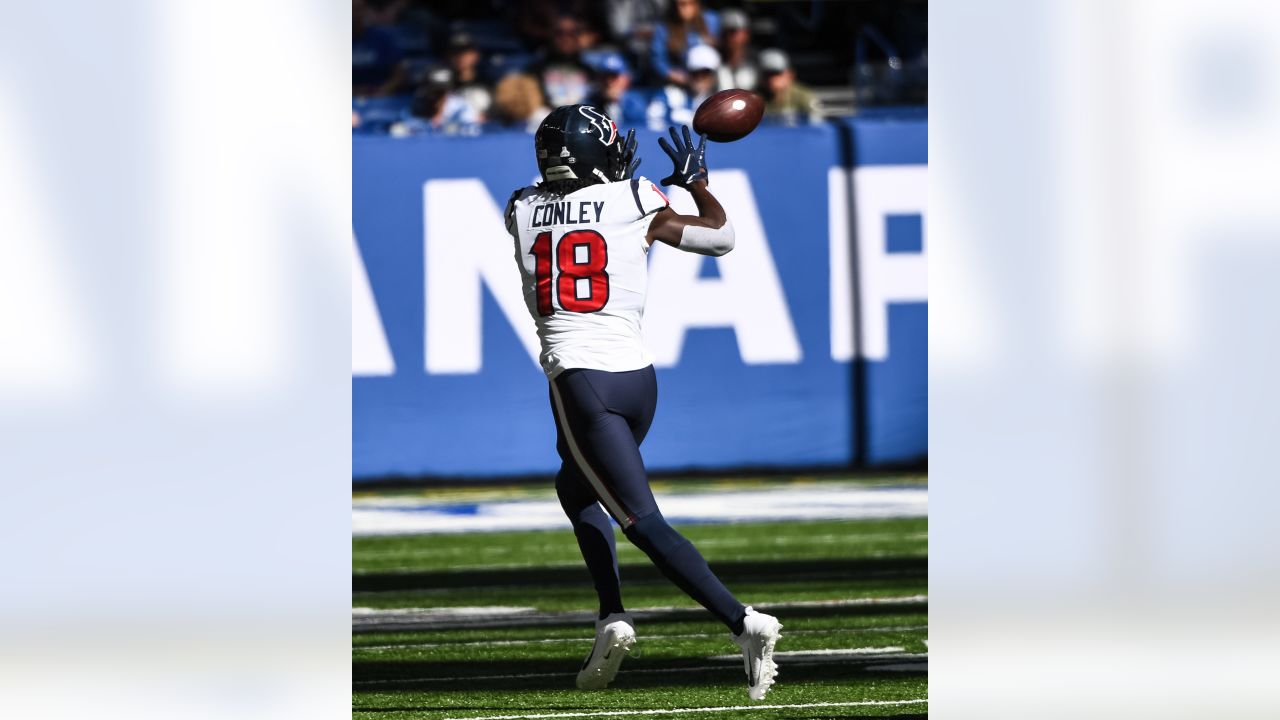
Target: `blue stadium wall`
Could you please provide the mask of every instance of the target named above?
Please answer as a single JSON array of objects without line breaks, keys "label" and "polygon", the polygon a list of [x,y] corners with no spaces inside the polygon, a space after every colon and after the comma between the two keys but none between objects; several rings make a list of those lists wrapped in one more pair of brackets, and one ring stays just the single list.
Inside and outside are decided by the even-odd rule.
[{"label": "blue stadium wall", "polygon": [[[652,471],[878,466],[919,461],[927,456],[926,120],[889,116],[798,128],[763,127],[742,142],[709,146],[712,185],[738,228],[738,248],[724,259],[702,258],[657,245],[651,256],[650,303],[645,320],[646,341],[656,357],[660,395],[657,415],[643,452]],[[486,477],[551,473],[558,467],[545,380],[534,359],[532,324],[520,300],[519,279],[500,214],[511,191],[536,177],[529,135],[512,133],[469,138],[353,137],[353,477],[355,481],[403,477]],[[641,135],[642,173],[661,178],[667,162],[651,133]],[[671,202],[692,210],[690,197],[677,189]]]}]

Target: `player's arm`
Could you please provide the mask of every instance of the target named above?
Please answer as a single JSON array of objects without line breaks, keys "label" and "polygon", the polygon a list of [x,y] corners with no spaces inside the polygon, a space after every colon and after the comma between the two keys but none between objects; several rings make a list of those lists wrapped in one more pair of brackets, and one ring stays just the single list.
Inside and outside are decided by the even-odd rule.
[{"label": "player's arm", "polygon": [[679,138],[674,128],[669,129],[673,143],[669,146],[664,139],[659,138],[659,144],[672,160],[675,172],[662,180],[662,184],[682,187],[690,193],[698,210],[697,216],[679,214],[669,208],[658,211],[650,225],[647,237],[649,243],[659,240],[679,249],[703,255],[722,256],[733,249],[735,239],[733,227],[719,202],[708,190],[707,170],[705,164],[705,136],[701,136],[699,144],[695,147],[688,127],[683,126],[683,139]]},{"label": "player's arm", "polygon": [[664,209],[656,213],[648,231],[649,243],[659,240],[679,249],[703,255],[722,256],[733,249],[735,240],[733,225],[729,223],[721,205],[709,191],[705,179],[691,184],[686,188],[694,198],[699,212],[698,216],[682,215],[669,208]]}]

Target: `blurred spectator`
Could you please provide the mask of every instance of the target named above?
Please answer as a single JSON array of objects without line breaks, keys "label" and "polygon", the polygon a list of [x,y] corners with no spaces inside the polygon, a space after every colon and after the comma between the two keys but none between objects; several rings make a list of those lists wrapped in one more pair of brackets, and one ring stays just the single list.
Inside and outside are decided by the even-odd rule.
[{"label": "blurred spectator", "polygon": [[393,34],[384,28],[369,24],[367,8],[362,0],[353,0],[352,80],[354,96],[384,96],[396,93],[404,84],[406,68],[402,53]]},{"label": "blurred spectator", "polygon": [[580,21],[578,35],[581,58],[589,65],[594,67],[598,58],[612,51],[612,48],[602,46],[602,37],[600,31],[589,23]]},{"label": "blurred spectator", "polygon": [[751,46],[751,35],[749,19],[744,11],[737,9],[726,9],[720,13],[722,64],[719,71],[719,88],[724,89],[737,88],[753,90],[757,87],[759,76],[757,53]]},{"label": "blurred spectator", "polygon": [[671,0],[666,21],[655,26],[652,40],[650,61],[659,83],[685,84],[688,80],[683,61],[691,48],[701,45],[715,45],[719,30],[719,17],[715,12],[703,11],[700,0]]},{"label": "blurred spectator", "polygon": [[817,104],[817,98],[811,90],[797,82],[787,54],[781,49],[767,49],[760,54],[760,68],[762,75],[761,93],[766,101],[766,116],[781,120],[787,124],[795,124],[802,119],[812,122],[820,119],[821,114]]},{"label": "blurred spectator", "polygon": [[617,123],[629,125],[644,123],[647,102],[644,94],[631,88],[632,74],[629,66],[620,53],[613,52],[599,57],[594,65],[596,80],[595,89],[587,102],[604,112]]},{"label": "blurred spectator", "polygon": [[717,74],[720,67],[720,57],[716,50],[707,44],[690,48],[685,64],[688,70],[688,84],[669,84],[653,96],[646,111],[646,119],[651,130],[662,130],[668,125],[690,124],[698,106],[717,90]]},{"label": "blurred spectator", "polygon": [[365,14],[367,22],[376,25],[384,26],[395,25],[400,13],[409,5],[408,0],[365,0]]},{"label": "blurred spectator", "polygon": [[460,94],[453,91],[453,80],[451,72],[446,68],[438,68],[429,72],[415,93],[410,110],[401,120],[391,125],[390,134],[395,137],[430,134],[456,135],[461,134],[474,135],[479,133],[479,119]]},{"label": "blurred spectator", "polygon": [[539,79],[547,102],[552,108],[583,102],[591,90],[592,70],[581,58],[581,23],[571,16],[560,16],[555,22],[552,42],[540,58],[529,67],[529,72]]},{"label": "blurred spectator", "polygon": [[551,110],[547,106],[538,81],[530,75],[519,73],[513,73],[503,78],[496,86],[492,114],[496,120],[508,126],[519,126],[527,132],[533,133]]},{"label": "blurred spectator", "polygon": [[584,24],[584,28],[580,35],[581,58],[597,75],[606,64],[612,64],[617,67],[615,60],[620,60],[626,68],[629,77],[634,78],[630,65],[627,61],[623,52],[618,46],[604,39],[600,33],[594,30],[588,30]]},{"label": "blurred spectator", "polygon": [[476,117],[483,121],[489,109],[492,99],[489,87],[480,77],[479,70],[481,55],[470,34],[460,32],[453,35],[449,40],[448,65],[453,77],[454,90],[469,106]]},{"label": "blurred spectator", "polygon": [[432,37],[437,37],[445,34],[445,23],[438,18],[426,2],[415,0],[366,0],[367,13],[365,21],[369,24],[384,27],[393,33],[406,57],[421,57],[430,54]]},{"label": "blurred spectator", "polygon": [[591,0],[520,0],[517,4],[516,29],[530,48],[545,47],[555,42],[557,20],[565,15],[576,19],[585,26],[594,28],[602,26],[600,14],[601,10],[600,2]]},{"label": "blurred spectator", "polygon": [[690,99],[690,112],[694,111],[705,100],[718,90],[718,72],[721,66],[721,58],[719,53],[712,47],[708,45],[700,45],[690,49],[687,56],[686,65],[689,74],[688,91]]},{"label": "blurred spectator", "polygon": [[662,21],[670,0],[605,0],[605,18],[609,32],[614,42],[624,46],[633,56],[641,58],[647,57],[655,26]]},{"label": "blurred spectator", "polygon": [[[579,35],[580,59],[592,69],[593,73],[599,73],[602,66],[616,56],[622,59],[622,54],[617,46],[604,40],[601,34],[583,22]],[[628,74],[630,69],[628,65]]]},{"label": "blurred spectator", "polygon": [[[551,107],[584,102],[595,104],[620,123],[664,130],[667,124],[690,122],[696,108],[714,91],[731,87],[755,90],[765,98],[770,119],[792,124],[817,120],[824,112],[850,112],[855,105],[894,102],[926,103],[927,0],[863,0],[858,3],[813,3],[813,13],[772,12],[759,6],[753,17],[742,9],[748,0],[493,0],[353,0],[353,134],[418,133],[469,133],[485,122],[535,127]],[[787,45],[828,61],[800,65],[803,80],[832,89],[819,102],[816,93],[800,83],[786,51],[758,49],[765,36],[785,38]],[[845,68],[853,68],[854,92],[847,98],[834,87],[847,82]],[[532,55],[517,40],[517,32],[537,47]],[[439,78],[449,77],[450,89],[442,94]],[[726,8],[713,13],[707,5]]]}]

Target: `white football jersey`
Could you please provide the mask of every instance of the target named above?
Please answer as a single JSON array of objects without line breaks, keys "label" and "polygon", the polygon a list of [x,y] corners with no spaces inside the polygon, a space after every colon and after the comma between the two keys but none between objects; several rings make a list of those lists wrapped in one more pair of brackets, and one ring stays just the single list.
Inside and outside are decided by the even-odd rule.
[{"label": "white football jersey", "polygon": [[505,211],[506,225],[514,240],[516,261],[521,271],[525,301],[534,320],[541,345],[540,363],[550,379],[569,368],[585,368],[617,372],[641,369],[653,362],[642,344],[641,323],[646,298],[648,245],[646,238],[652,214],[669,205],[667,197],[650,181],[642,177],[605,184],[594,184],[566,195],[556,195],[533,185],[514,192]]}]

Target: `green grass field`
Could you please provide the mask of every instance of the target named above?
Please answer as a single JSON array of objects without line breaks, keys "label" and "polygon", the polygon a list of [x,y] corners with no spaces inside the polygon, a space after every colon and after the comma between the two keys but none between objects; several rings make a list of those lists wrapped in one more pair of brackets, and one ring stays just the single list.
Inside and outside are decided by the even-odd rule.
[{"label": "green grass field", "polygon": [[[741,660],[726,631],[652,569],[645,558],[619,536],[619,557],[627,607],[635,614],[640,643],[609,690],[584,693],[573,688],[576,671],[591,646],[595,597],[570,530],[355,538],[353,542],[353,607],[378,610],[356,611],[353,628],[354,716],[386,718],[726,717],[772,718],[925,717],[927,712],[927,520],[920,519],[684,526],[679,529],[703,551],[726,584],[743,600],[779,617],[785,625],[778,647],[779,680],[763,703],[747,699]],[[474,608],[447,616],[446,608]]]}]

